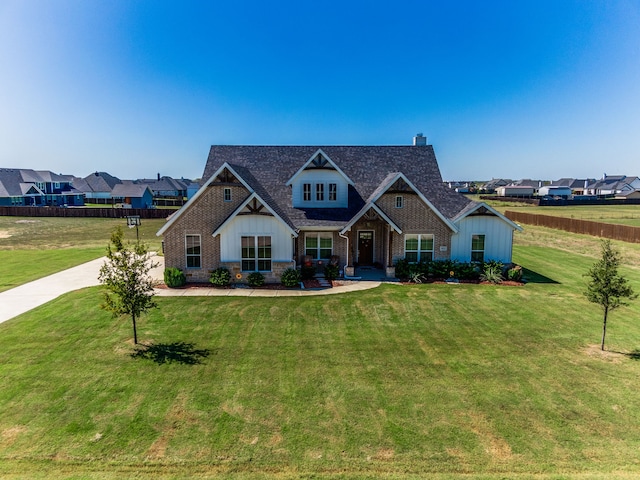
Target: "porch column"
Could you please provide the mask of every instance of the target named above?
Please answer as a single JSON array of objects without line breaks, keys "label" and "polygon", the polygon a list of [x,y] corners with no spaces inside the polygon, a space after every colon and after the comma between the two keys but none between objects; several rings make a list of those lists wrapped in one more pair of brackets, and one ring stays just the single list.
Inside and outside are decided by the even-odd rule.
[{"label": "porch column", "polygon": [[387,225],[388,233],[387,238],[388,236],[387,246],[388,244],[387,253],[387,262],[385,272],[386,278],[395,278],[395,268],[392,264],[392,260],[393,258],[392,254],[393,240],[393,232],[390,226],[391,225]]}]

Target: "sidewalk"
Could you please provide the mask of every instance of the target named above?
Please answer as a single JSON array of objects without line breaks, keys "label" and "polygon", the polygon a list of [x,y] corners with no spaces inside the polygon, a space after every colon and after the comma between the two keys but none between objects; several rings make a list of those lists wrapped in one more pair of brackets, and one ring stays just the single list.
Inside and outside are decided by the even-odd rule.
[{"label": "sidewalk", "polygon": [[[65,293],[87,287],[99,285],[98,276],[100,268],[105,261],[103,257],[0,293],[0,323],[4,322],[50,301]],[[155,289],[155,294],[160,297],[175,296],[227,296],[282,297],[336,294],[364,290],[377,287],[382,282],[353,282],[343,286],[324,289],[294,290],[276,290],[243,288],[221,289],[209,288],[163,289]],[[163,257],[154,256],[152,260],[159,264],[156,268],[152,269],[150,273],[155,280],[163,281],[164,261]]]}]

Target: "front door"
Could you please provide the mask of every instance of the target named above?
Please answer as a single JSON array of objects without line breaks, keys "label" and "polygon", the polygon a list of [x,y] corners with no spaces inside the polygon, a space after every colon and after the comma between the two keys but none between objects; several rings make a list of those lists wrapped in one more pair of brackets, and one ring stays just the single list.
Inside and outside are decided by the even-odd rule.
[{"label": "front door", "polygon": [[359,265],[364,266],[368,266],[373,264],[373,239],[374,231],[358,231],[358,261]]}]

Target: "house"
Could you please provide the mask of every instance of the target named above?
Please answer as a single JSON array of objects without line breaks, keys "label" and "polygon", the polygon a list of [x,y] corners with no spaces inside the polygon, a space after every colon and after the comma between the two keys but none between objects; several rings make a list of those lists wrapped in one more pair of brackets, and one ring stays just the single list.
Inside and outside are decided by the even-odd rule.
[{"label": "house", "polygon": [[482,193],[495,193],[497,188],[499,187],[508,185],[512,183],[512,180],[508,179],[504,179],[498,178],[500,179],[493,179],[483,184],[480,189]]},{"label": "house", "polygon": [[500,186],[496,188],[496,195],[504,197],[532,197],[534,193],[535,189],[531,186],[517,185],[509,185],[505,186]]},{"label": "house", "polygon": [[136,183],[149,185],[154,197],[159,197],[182,198],[187,196],[187,184],[185,181],[166,176],[162,176],[162,178],[158,172],[157,179],[139,179],[133,182]]},{"label": "house", "polygon": [[555,186],[570,187],[572,195],[585,195],[588,185],[595,182],[595,179],[584,179],[566,178],[567,177],[551,182],[551,186]]},{"label": "house", "polygon": [[560,197],[565,199],[569,198],[572,194],[572,190],[569,186],[549,185],[539,187],[538,192],[538,196],[543,196]]},{"label": "house", "polygon": [[443,183],[433,148],[422,135],[417,135],[412,146],[212,146],[204,171],[202,188],[156,233],[164,237],[165,266],[184,270],[190,282],[207,281],[211,271],[219,267],[227,267],[236,278],[243,278],[252,271],[261,271],[269,282],[278,282],[283,270],[309,260],[320,266],[333,259],[347,275],[357,274],[357,267],[385,268],[381,275],[395,276],[394,264],[399,260],[420,261],[447,259],[469,262],[493,259],[511,263],[513,231],[521,228],[487,204],[472,201],[446,187]]},{"label": "house", "polygon": [[84,192],[86,199],[93,199],[112,200],[112,191],[115,186],[122,183],[120,179],[105,172],[97,172],[97,171],[83,178],[84,182],[81,187],[78,181],[78,188]]},{"label": "house", "polygon": [[122,204],[123,207],[130,208],[153,208],[153,194],[149,186],[145,184],[137,184],[130,182],[123,182],[123,183],[115,185],[112,191],[112,196],[114,203]]},{"label": "house", "polygon": [[640,179],[636,176],[614,175],[610,175],[604,174],[601,179],[591,183],[587,186],[586,194],[590,195],[607,196],[613,196],[637,190],[640,190]]},{"label": "house", "polygon": [[69,175],[61,175],[48,171],[41,170],[0,168],[0,205],[11,206],[84,206],[84,195],[73,186],[73,177]]}]

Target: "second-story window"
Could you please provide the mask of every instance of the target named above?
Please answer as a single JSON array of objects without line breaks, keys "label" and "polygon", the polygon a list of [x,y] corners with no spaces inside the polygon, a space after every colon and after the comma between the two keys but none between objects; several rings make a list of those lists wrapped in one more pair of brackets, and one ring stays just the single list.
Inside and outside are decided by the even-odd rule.
[{"label": "second-story window", "polygon": [[329,201],[336,201],[337,199],[337,184],[335,183],[330,183],[329,186]]},{"label": "second-story window", "polygon": [[320,184],[316,184],[316,201],[320,202],[323,201],[324,201],[324,184],[318,183]]},{"label": "second-story window", "polygon": [[224,202],[231,202],[231,188],[229,188],[225,187],[224,190],[223,196],[224,198]]},{"label": "second-story window", "polygon": [[303,200],[306,201],[311,201],[311,184],[309,183],[304,183],[303,186]]},{"label": "second-story window", "polygon": [[396,196],[395,199],[395,207],[398,208],[403,208],[403,204],[404,204],[403,200],[403,196]]}]

